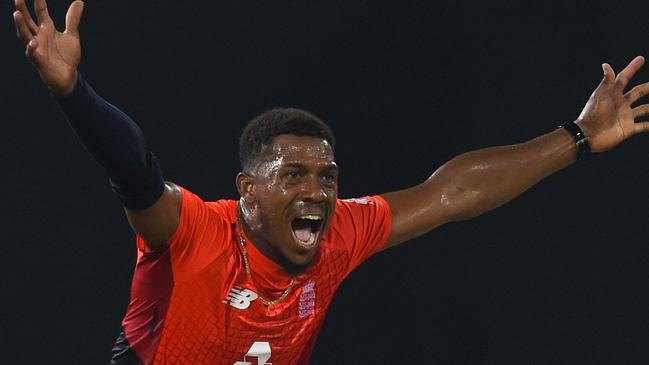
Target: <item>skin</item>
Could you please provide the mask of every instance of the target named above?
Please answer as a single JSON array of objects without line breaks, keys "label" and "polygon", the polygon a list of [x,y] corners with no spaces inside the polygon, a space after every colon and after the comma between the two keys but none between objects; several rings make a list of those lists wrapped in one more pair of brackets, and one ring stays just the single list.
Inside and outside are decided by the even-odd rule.
[{"label": "skin", "polygon": [[[520,144],[488,148],[466,153],[453,158],[438,169],[422,184],[404,190],[383,194],[393,212],[393,225],[386,247],[390,247],[423,234],[444,223],[471,218],[504,204],[523,192],[545,177],[575,161],[576,147],[572,138],[563,128]],[[241,199],[240,216],[246,236],[268,257],[284,266],[289,273],[299,272],[311,262],[321,239],[321,234],[313,247],[301,247],[291,234],[290,222],[297,215],[307,213],[321,214],[325,219],[325,229],[334,213],[337,194],[337,172],[331,147],[322,139],[289,135],[277,136],[265,149],[260,163],[250,171],[240,173],[236,180]],[[35,67],[44,83],[57,95],[65,96],[72,92],[76,81],[76,71],[81,55],[78,27],[84,3],[78,0],[72,3],[66,16],[65,32],[57,32],[50,17],[44,0],[35,0],[36,22],[31,16],[22,0],[16,0],[14,19],[18,36],[26,45],[26,56]],[[618,74],[606,63],[602,65],[603,79],[590,97],[576,121],[588,138],[592,152],[603,152],[638,133],[649,131],[649,123],[634,121],[649,114],[649,105],[631,106],[649,92],[649,83],[641,84],[624,93],[625,86],[644,63],[644,58],[638,55]],[[132,228],[145,239],[150,250],[165,245],[178,226],[181,203],[180,189],[169,182],[162,196],[153,206],[142,210],[125,210]]]},{"label": "skin", "polygon": [[[274,138],[272,144],[262,149],[262,159],[251,171],[238,173],[236,183],[241,196],[240,215],[245,223],[243,227],[247,236],[266,256],[281,264],[290,272],[299,272],[308,265],[316,254],[324,229],[328,226],[335,211],[337,196],[337,186],[338,168],[334,160],[333,150],[327,141],[319,138],[290,135],[281,135]],[[315,244],[308,247],[299,243],[293,233],[291,223],[294,219],[304,215],[316,215],[323,218],[322,228],[318,231]]]}]

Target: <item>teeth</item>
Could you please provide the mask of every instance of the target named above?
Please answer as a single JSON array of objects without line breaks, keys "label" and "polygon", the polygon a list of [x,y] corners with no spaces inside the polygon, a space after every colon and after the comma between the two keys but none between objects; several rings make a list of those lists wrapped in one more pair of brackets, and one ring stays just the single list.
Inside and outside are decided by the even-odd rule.
[{"label": "teeth", "polygon": [[299,217],[300,219],[317,220],[321,220],[322,218],[316,215],[304,215]]}]

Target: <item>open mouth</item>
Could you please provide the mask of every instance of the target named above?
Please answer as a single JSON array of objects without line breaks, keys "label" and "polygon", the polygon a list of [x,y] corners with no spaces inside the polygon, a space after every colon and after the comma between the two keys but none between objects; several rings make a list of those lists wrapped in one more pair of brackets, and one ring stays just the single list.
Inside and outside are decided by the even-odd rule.
[{"label": "open mouth", "polygon": [[298,243],[306,248],[310,248],[314,246],[318,237],[318,235],[321,230],[323,222],[323,218],[316,215],[305,215],[297,218],[292,221],[291,226],[295,238]]}]

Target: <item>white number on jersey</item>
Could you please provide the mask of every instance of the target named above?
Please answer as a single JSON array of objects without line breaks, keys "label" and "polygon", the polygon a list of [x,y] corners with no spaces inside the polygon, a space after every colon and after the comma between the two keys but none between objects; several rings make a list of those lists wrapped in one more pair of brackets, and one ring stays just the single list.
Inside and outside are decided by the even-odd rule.
[{"label": "white number on jersey", "polygon": [[[243,361],[237,361],[232,365],[272,365],[271,363],[267,363],[271,356],[271,348],[269,342],[254,342],[244,357]],[[258,360],[255,362],[248,361],[248,357],[254,357]]]}]

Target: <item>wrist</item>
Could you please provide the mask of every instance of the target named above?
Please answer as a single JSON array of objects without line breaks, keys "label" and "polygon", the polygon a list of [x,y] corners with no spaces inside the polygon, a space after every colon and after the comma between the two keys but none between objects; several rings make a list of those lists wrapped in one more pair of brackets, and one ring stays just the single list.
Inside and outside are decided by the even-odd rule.
[{"label": "wrist", "polygon": [[581,129],[585,136],[589,138],[589,142],[591,142],[593,136],[596,134],[594,130],[591,125],[590,125],[583,119],[578,118],[578,119],[573,122],[576,125]]},{"label": "wrist", "polygon": [[65,81],[60,83],[60,85],[47,85],[53,95],[57,98],[62,99],[69,97],[73,92],[77,86],[78,78],[78,71],[74,71],[70,76],[66,77]]},{"label": "wrist", "polygon": [[582,127],[578,121],[574,122],[568,122],[563,124],[557,127],[563,129],[570,134],[573,139],[575,143],[576,153],[576,160],[578,161],[586,159],[591,152],[590,140],[588,136],[581,127]]}]

